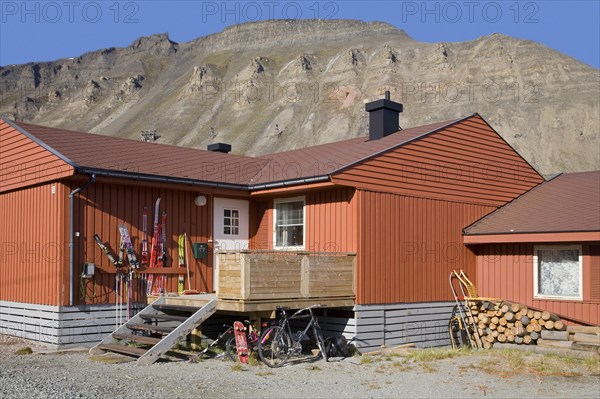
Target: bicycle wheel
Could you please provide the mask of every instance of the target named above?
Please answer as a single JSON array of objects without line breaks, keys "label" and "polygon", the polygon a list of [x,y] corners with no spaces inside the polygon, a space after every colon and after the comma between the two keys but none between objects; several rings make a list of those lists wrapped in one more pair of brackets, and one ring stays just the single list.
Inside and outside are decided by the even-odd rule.
[{"label": "bicycle wheel", "polygon": [[235,336],[233,335],[227,340],[226,345],[226,359],[236,362],[239,360],[237,350],[237,346]]},{"label": "bicycle wheel", "polygon": [[268,366],[273,368],[282,366],[287,361],[289,354],[289,349],[292,343],[290,336],[281,326],[273,326],[266,329],[261,335],[258,345],[258,351],[260,359]]},{"label": "bicycle wheel", "polygon": [[328,361],[328,359],[327,348],[325,344],[325,340],[319,325],[316,323],[313,327],[316,341],[322,358],[326,361]]}]

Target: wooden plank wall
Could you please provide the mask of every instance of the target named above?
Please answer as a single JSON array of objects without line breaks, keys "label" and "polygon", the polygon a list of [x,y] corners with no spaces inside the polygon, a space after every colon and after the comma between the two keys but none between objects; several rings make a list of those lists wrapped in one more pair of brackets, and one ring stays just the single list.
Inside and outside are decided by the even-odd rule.
[{"label": "wooden plank wall", "polygon": [[332,182],[368,190],[393,193],[426,198],[494,206],[501,206],[541,183],[543,179],[528,163],[479,117],[473,117],[418,140],[380,155],[349,168],[333,176]]},{"label": "wooden plank wall", "polygon": [[[305,236],[305,250],[320,252],[355,252],[358,232],[357,217],[357,204],[354,188],[339,188],[315,191],[305,193]],[[251,200],[250,231],[250,245],[252,249],[268,250],[273,248],[273,199],[286,197],[273,196],[269,199]],[[296,197],[301,194],[296,194],[286,196]]]},{"label": "wooden plank wall", "polygon": [[533,252],[534,244],[485,244],[474,247],[477,254],[477,286],[480,296],[494,297],[516,302],[587,322],[596,325],[600,325],[600,300],[599,291],[600,279],[593,278],[600,275],[600,244],[583,244],[583,301],[565,300],[534,299],[533,262]]},{"label": "wooden plank wall", "polygon": [[362,353],[378,349],[383,345],[390,347],[411,343],[415,343],[419,347],[433,347],[450,345],[450,338],[448,330],[448,325],[454,302],[432,302],[428,303],[403,303],[383,305],[355,305],[356,331],[356,345]]},{"label": "wooden plank wall", "polygon": [[495,209],[489,206],[410,197],[399,195],[359,190],[361,236],[357,258],[357,304],[371,304],[444,301],[453,299],[448,280],[449,275],[453,269],[463,269],[470,275],[475,275],[475,256],[462,242],[462,229]]},{"label": "wooden plank wall", "polygon": [[47,305],[56,305],[65,304],[61,300],[66,292],[67,304],[69,293],[68,278],[65,282],[65,268],[68,275],[69,240],[65,232],[68,215],[68,187],[58,183],[45,184],[0,194],[0,300]]},{"label": "wooden plank wall", "polygon": [[73,168],[54,154],[40,146],[5,122],[0,119],[0,192],[12,190],[59,179],[73,174]]},{"label": "wooden plank wall", "polygon": [[[20,303],[5,301],[0,301],[0,333],[14,336],[29,340],[61,347],[88,345],[96,343],[115,330],[115,316],[116,312],[115,305],[98,305],[71,307],[52,306]],[[143,308],[143,304],[137,304],[132,307],[133,315]]]},{"label": "wooden plank wall", "polygon": [[[95,288],[95,299],[81,300],[79,278],[77,280],[75,292],[80,303],[106,304],[115,302],[115,268],[101,251],[93,239],[95,233],[99,235],[104,242],[108,242],[114,251],[118,251],[120,239],[119,224],[126,223],[139,258],[142,235],[142,211],[144,206],[148,206],[148,239],[151,244],[154,213],[154,205],[157,198],[161,197],[160,212],[167,211],[167,231],[168,263],[169,267],[178,267],[178,235],[186,232],[192,242],[207,243],[212,233],[212,197],[207,195],[208,203],[201,207],[194,205],[194,199],[198,193],[191,191],[180,191],[143,186],[96,182],[85,189],[75,200],[75,226],[80,235],[75,242],[75,275],[79,276],[84,262],[94,262],[97,266],[95,284],[87,283],[87,295],[91,296]],[[209,244],[209,254],[206,260],[194,260],[191,244],[188,240],[188,256],[192,278],[191,285],[194,290],[211,292],[213,290],[212,249]],[[133,302],[145,302],[145,294],[139,279],[134,279]],[[172,275],[167,279],[167,292],[177,292],[177,275]],[[77,187],[82,183],[71,183],[71,189]]]}]

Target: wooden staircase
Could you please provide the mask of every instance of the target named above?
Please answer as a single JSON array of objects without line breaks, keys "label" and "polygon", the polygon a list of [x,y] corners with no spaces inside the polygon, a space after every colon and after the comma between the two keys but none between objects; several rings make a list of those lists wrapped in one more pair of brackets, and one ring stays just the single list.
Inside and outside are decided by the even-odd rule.
[{"label": "wooden staircase", "polygon": [[138,357],[137,363],[141,365],[152,364],[173,347],[181,337],[188,335],[193,329],[211,316],[216,310],[217,299],[215,294],[207,294],[205,300],[193,302],[199,306],[170,305],[166,303],[166,297],[161,297],[145,308],[94,347],[88,352],[94,356],[108,351]]}]

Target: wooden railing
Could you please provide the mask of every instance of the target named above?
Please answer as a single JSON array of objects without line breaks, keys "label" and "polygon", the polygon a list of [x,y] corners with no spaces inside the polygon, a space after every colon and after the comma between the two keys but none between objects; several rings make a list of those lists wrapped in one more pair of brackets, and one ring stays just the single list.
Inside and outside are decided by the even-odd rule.
[{"label": "wooden railing", "polygon": [[270,251],[242,251],[221,253],[218,256],[218,299],[234,299],[246,301],[276,299],[311,299],[343,297],[348,298],[355,298],[355,272],[356,256],[352,253],[298,252]]}]

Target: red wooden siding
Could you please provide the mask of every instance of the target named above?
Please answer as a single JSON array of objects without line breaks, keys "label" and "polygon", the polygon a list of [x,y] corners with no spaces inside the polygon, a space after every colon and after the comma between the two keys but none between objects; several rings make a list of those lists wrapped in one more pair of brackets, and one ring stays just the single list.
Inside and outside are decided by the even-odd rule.
[{"label": "red wooden siding", "polygon": [[362,231],[358,243],[357,289],[357,304],[372,304],[410,302],[441,301],[453,299],[448,282],[449,273],[454,269],[464,269],[468,274],[475,275],[475,255],[462,244],[462,228],[494,210],[495,207],[404,196],[395,194],[366,191],[358,191],[359,209],[359,225]]},{"label": "red wooden siding", "polygon": [[[68,216],[68,188],[61,184],[45,184],[0,195],[0,300],[48,305],[60,305],[65,303],[59,299],[66,294],[68,304],[69,289],[68,278],[65,282],[65,268],[68,276],[68,242],[64,233]],[[52,194],[53,185],[56,191]]]},{"label": "red wooden siding", "polygon": [[55,155],[40,146],[5,122],[0,120],[0,192],[12,190],[23,187],[59,179],[73,174],[73,168]]},{"label": "red wooden siding", "polygon": [[594,296],[597,291],[600,260],[598,245],[583,245],[583,301],[563,300],[544,300],[534,299],[533,262],[533,250],[534,244],[487,244],[473,247],[477,254],[477,285],[480,296],[495,297],[528,305],[537,308],[546,310],[596,325],[600,324],[600,298]]},{"label": "red wooden siding", "polygon": [[[353,188],[339,188],[314,191],[305,193],[305,249],[309,251],[342,252],[355,252],[358,231],[357,218],[357,206]],[[273,200],[277,198],[283,198],[287,196],[275,196],[269,199],[253,200],[251,204],[250,242],[253,249],[273,249]],[[296,193],[288,195],[294,197],[300,195]]]},{"label": "red wooden siding", "polygon": [[[167,211],[167,239],[169,267],[178,267],[178,248],[177,239],[179,234],[187,233],[192,242],[200,242],[207,243],[212,234],[212,197],[208,196],[208,203],[200,208],[193,203],[197,192],[169,190],[147,187],[100,183],[96,183],[87,187],[75,201],[75,231],[83,230],[80,237],[75,239],[75,275],[80,276],[82,264],[87,261],[95,263],[99,269],[96,276],[96,298],[92,301],[87,299],[86,303],[114,303],[115,268],[97,246],[93,238],[95,232],[117,252],[121,236],[117,227],[124,221],[129,229],[133,244],[139,257],[142,234],[142,207],[147,206],[149,211],[148,226],[149,243],[151,243],[154,213],[154,205],[157,198],[161,197],[160,211]],[[212,292],[213,288],[212,247],[206,260],[194,260],[190,243],[188,242],[188,256],[192,278],[191,285],[193,290]],[[139,280],[135,279],[133,283],[138,285],[133,292],[133,302],[145,301],[145,294],[139,291]],[[177,292],[177,275],[170,275],[166,288],[168,292]],[[79,278],[77,278],[76,294],[79,294]],[[82,183],[73,183],[72,189]],[[90,295],[93,283],[88,285]]]},{"label": "red wooden siding", "polygon": [[428,198],[495,206],[503,205],[542,182],[542,177],[529,165],[495,132],[482,119],[478,117],[466,120],[421,139],[375,157],[347,169],[333,176],[333,182],[359,188]]}]

